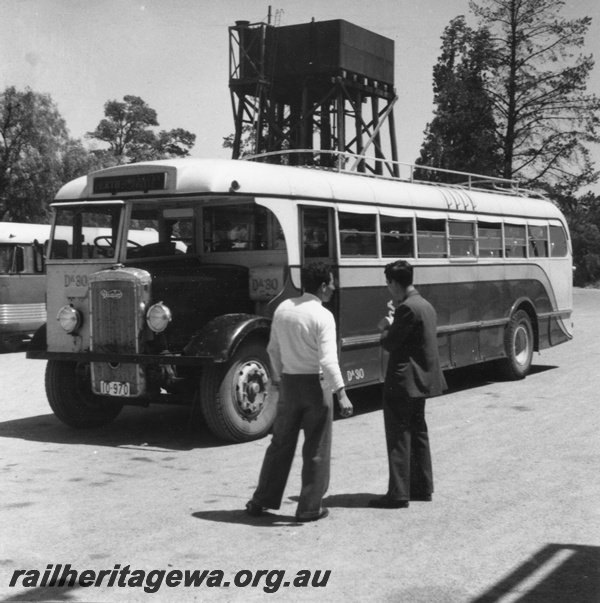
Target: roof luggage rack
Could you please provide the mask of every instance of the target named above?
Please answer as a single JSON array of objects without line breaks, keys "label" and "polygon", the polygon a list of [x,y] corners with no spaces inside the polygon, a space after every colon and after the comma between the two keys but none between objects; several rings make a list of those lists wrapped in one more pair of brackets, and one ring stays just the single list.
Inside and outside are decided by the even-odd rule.
[{"label": "roof luggage rack", "polygon": [[[384,159],[375,159],[387,168],[389,175],[383,175],[361,171],[357,169],[366,156],[332,150],[308,149],[294,149],[290,150],[275,151],[243,156],[241,160],[273,163],[283,165],[358,175],[375,178],[406,182],[411,182],[436,186],[452,187],[469,190],[484,190],[515,195],[534,194],[543,197],[542,193],[534,193],[520,186],[520,181],[516,179],[508,179],[420,165]],[[464,177],[464,180],[458,183],[446,183],[419,179],[415,177],[415,172],[421,170],[434,173],[440,173]],[[321,165],[321,156],[334,156],[333,166],[330,158],[326,166]],[[293,155],[301,155],[301,166],[297,162],[291,163],[288,158]],[[394,176],[394,165],[400,176]]]}]

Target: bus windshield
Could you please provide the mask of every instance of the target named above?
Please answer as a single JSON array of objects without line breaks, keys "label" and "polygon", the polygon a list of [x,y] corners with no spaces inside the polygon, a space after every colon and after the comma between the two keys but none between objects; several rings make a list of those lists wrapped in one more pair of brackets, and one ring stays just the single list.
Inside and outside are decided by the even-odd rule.
[{"label": "bus windshield", "polygon": [[48,257],[49,260],[110,258],[114,257],[124,205],[120,204],[111,205],[76,206],[71,207],[61,206],[57,207],[54,230]]}]

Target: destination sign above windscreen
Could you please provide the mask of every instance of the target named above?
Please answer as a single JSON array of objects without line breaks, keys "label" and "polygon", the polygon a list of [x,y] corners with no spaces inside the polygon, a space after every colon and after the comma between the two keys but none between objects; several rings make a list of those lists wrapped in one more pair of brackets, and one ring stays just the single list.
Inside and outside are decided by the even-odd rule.
[{"label": "destination sign above windscreen", "polygon": [[166,186],[166,172],[157,172],[159,173],[135,174],[121,175],[97,177],[94,179],[93,194],[114,194],[118,193],[139,191],[146,192],[153,190],[165,190]]}]

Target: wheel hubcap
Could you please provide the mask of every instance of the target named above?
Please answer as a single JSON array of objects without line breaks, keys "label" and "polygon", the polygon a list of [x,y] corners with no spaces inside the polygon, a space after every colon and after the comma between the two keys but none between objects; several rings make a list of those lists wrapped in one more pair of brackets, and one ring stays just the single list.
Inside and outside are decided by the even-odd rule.
[{"label": "wheel hubcap", "polygon": [[238,412],[245,420],[255,420],[260,414],[267,401],[269,377],[268,373],[264,366],[259,362],[255,360],[251,360],[245,362],[240,365],[234,385],[234,395]]},{"label": "wheel hubcap", "polygon": [[528,361],[530,353],[530,336],[527,328],[523,325],[519,325],[515,332],[514,339],[514,353],[516,361],[520,365],[525,365]]}]

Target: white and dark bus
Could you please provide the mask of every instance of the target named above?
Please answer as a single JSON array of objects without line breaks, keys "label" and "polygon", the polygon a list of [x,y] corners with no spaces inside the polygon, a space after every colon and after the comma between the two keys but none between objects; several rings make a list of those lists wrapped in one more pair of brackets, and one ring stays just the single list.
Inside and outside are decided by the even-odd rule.
[{"label": "white and dark bus", "polygon": [[[27,357],[47,359],[46,387],[50,406],[61,420],[76,427],[101,425],[114,419],[124,404],[181,403],[199,406],[211,430],[224,440],[243,441],[265,436],[272,424],[276,404],[269,399],[270,367],[266,350],[272,313],[281,300],[301,293],[300,268],[312,259],[331,263],[339,288],[330,305],[338,326],[340,363],[348,389],[382,382],[387,359],[379,344],[378,321],[391,310],[383,269],[387,263],[404,257],[415,266],[415,285],[437,310],[439,351],[444,369],[497,360],[509,378],[522,378],[529,372],[534,352],[571,339],[572,262],[569,232],[563,215],[552,203],[517,190],[486,191],[471,185],[459,187],[246,161],[185,159],[122,165],[97,172],[64,185],[54,201],[54,233],[67,228],[76,242],[87,224],[100,224],[111,232],[91,246],[74,244],[67,258],[53,233],[47,260],[47,303],[49,320],[31,342]],[[158,232],[158,241],[142,245],[132,242],[131,230],[148,229]]]},{"label": "white and dark bus", "polygon": [[50,225],[4,222],[0,222],[0,352],[8,352],[17,351],[22,346],[24,339],[32,335],[46,322],[44,261],[43,252],[43,245],[50,237]]}]

